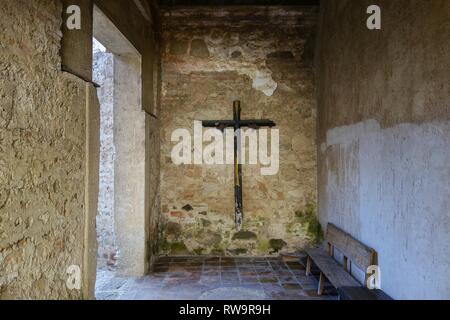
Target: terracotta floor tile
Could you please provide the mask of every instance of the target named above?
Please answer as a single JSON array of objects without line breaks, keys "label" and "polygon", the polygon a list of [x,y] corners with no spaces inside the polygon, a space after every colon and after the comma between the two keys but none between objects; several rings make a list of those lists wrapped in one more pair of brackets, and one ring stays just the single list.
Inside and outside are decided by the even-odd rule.
[{"label": "terracotta floor tile", "polygon": [[[252,300],[257,299],[290,300],[317,299],[336,299],[331,295],[317,296],[317,281],[314,276],[306,277],[304,267],[296,261],[283,262],[282,258],[270,257],[239,258],[227,257],[183,257],[163,257],[154,263],[154,272],[146,277],[132,278],[116,277],[112,271],[99,271],[99,283],[96,294],[99,299],[124,300],[132,299],[141,300],[172,300],[223,299]],[[327,284],[325,294],[336,294],[334,289]]]}]

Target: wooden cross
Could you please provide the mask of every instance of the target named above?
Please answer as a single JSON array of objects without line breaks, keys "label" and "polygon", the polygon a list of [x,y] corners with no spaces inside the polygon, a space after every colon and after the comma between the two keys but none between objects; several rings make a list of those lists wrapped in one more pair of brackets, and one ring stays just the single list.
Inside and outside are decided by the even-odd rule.
[{"label": "wooden cross", "polygon": [[264,119],[260,120],[241,120],[241,110],[240,101],[234,101],[233,106],[233,113],[234,115],[233,120],[216,120],[202,121],[203,127],[216,128],[222,131],[226,128],[234,128],[234,172],[235,206],[235,222],[237,231],[241,230],[244,216],[243,208],[242,185],[241,144],[241,138],[240,129],[243,127],[247,127],[255,129],[258,129],[262,127],[273,127],[277,125],[273,121]]}]

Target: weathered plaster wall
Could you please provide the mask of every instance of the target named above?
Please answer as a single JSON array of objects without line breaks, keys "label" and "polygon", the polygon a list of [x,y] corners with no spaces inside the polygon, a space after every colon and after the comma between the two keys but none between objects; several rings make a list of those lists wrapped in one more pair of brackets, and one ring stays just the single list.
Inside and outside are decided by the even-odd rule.
[{"label": "weathered plaster wall", "polygon": [[61,41],[61,48],[60,52],[61,58],[61,66],[62,70],[72,73],[85,80],[90,81],[92,80],[92,70],[93,56],[91,48],[92,48],[92,22],[93,0],[59,0],[63,5],[62,16],[64,20],[69,18],[72,15],[67,13],[67,9],[69,6],[76,5],[80,8],[80,14],[81,18],[80,23],[80,29],[68,30],[66,21],[62,22],[61,29],[64,35]]},{"label": "weathered plaster wall", "polygon": [[118,268],[123,275],[144,275],[146,271],[146,251],[145,247],[146,215],[148,211],[146,207],[145,179],[146,173],[146,113],[142,111],[140,95],[141,87],[141,57],[137,54],[128,54],[130,55],[115,56],[114,61],[115,68],[114,117],[115,126],[114,130],[116,150],[115,169],[116,176],[115,181],[115,213],[116,235],[119,252]]},{"label": "weathered plaster wall", "polygon": [[[175,8],[164,12],[163,22],[161,140],[161,202],[165,223],[161,244],[162,253],[189,254],[265,255],[284,250],[297,250],[312,240],[301,212],[311,212],[316,202],[316,110],[312,66],[317,15],[314,7],[263,7],[253,8],[235,7],[221,8]],[[186,128],[193,133],[193,120],[231,119],[233,99],[241,100],[243,109],[242,118],[267,118],[275,121],[280,131],[280,172],[273,176],[261,176],[259,166],[243,165],[245,214],[244,231],[236,234],[234,222],[233,166],[227,165],[173,165],[171,158],[172,143],[171,134],[175,129]]]},{"label": "weathered plaster wall", "polygon": [[117,259],[117,252],[118,250],[115,239],[114,208],[114,170],[115,156],[114,133],[114,55],[110,52],[98,42],[94,39],[93,68],[93,80],[101,87],[97,89],[97,93],[101,106],[100,145],[100,174],[98,210],[96,222],[97,227],[98,251],[98,258],[99,266],[115,266]]},{"label": "weathered plaster wall", "polygon": [[[84,297],[92,291],[85,286],[82,291],[69,291],[66,286],[67,268],[71,265],[78,265],[83,269],[83,282],[92,266],[86,260],[92,252],[85,250],[88,246],[95,251],[95,240],[87,236],[85,228],[91,228],[91,219],[95,219],[96,200],[84,194],[87,187],[95,194],[95,187],[90,183],[95,181],[95,152],[89,158],[85,155],[97,142],[87,135],[88,131],[95,136],[95,126],[96,102],[91,94],[92,88],[83,81],[60,71],[61,60],[59,54],[61,35],[61,18],[62,6],[59,1],[44,0],[40,1],[27,1],[7,0],[2,2],[0,13],[0,112],[0,299],[14,298],[58,298],[75,299]],[[85,120],[88,111],[94,121],[90,124]],[[87,215],[87,210],[95,211],[93,215]]]},{"label": "weathered plaster wall", "polygon": [[382,289],[396,299],[450,298],[450,281],[448,275],[450,244],[450,137],[450,37],[450,2],[438,0],[428,1],[422,0],[376,1],[382,9],[382,31],[369,31],[366,27],[366,9],[373,1],[322,1],[321,27],[318,54],[319,104],[318,108],[319,180],[319,214],[323,226],[331,221],[376,250],[382,277]]},{"label": "weathered plaster wall", "polygon": [[95,299],[95,289],[96,277],[98,244],[96,234],[96,220],[98,205],[99,183],[100,143],[100,105],[96,87],[90,83],[86,83],[86,127],[86,137],[85,156],[86,160],[85,177],[85,206],[84,223],[83,260],[81,274],[81,290],[83,294],[83,299]]}]

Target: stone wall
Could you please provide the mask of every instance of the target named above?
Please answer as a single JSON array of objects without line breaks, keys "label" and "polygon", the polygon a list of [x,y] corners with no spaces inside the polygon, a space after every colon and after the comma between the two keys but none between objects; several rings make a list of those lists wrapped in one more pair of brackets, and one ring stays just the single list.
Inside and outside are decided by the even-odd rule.
[{"label": "stone wall", "polygon": [[[259,255],[275,254],[282,250],[298,250],[316,238],[316,232],[310,232],[315,225],[316,187],[316,108],[312,65],[316,30],[316,9],[307,7],[208,8],[197,7],[189,9],[178,8],[163,12],[163,27],[161,129],[161,204],[165,224],[161,241],[161,252],[168,254],[196,254]],[[176,129],[185,128],[193,132],[193,120],[232,119],[232,103],[236,98],[242,101],[242,118],[267,118],[275,121],[280,132],[280,169],[278,175],[262,176],[258,165],[243,165],[243,188],[245,219],[243,232],[235,233],[234,220],[233,165],[173,165],[171,158],[172,147],[171,134]]]},{"label": "stone wall", "polygon": [[450,281],[447,275],[450,262],[450,163],[450,75],[449,71],[450,33],[450,2],[443,0],[420,0],[376,1],[382,10],[382,30],[370,31],[366,28],[366,9],[373,1],[322,1],[321,29],[318,53],[319,104],[318,108],[319,178],[319,211],[322,224],[334,223],[377,251],[383,290],[397,299],[450,299]]},{"label": "stone wall", "polygon": [[[97,245],[95,237],[95,214],[97,210],[100,112],[94,86],[77,77],[61,71],[62,66],[82,66],[83,72],[78,72],[83,79],[91,79],[90,69],[92,44],[92,0],[75,0],[83,9],[83,28],[81,32],[62,29],[63,4],[69,1],[43,1],[7,0],[2,2],[0,13],[0,126],[0,298],[76,299],[93,297]],[[144,110],[157,110],[156,101],[153,66],[160,60],[156,50],[155,25],[152,19],[154,12],[142,14],[133,2],[99,0],[95,3],[104,9],[143,56],[143,95],[136,98]],[[142,249],[141,270],[147,270],[155,252],[159,212],[158,185],[159,176],[158,172],[145,172],[143,192],[144,204],[148,210],[142,213],[141,236]],[[159,131],[158,120],[143,114],[143,141],[157,151],[145,149],[145,167],[159,169]],[[82,285],[81,290],[69,290],[66,285],[68,266],[80,266]]]},{"label": "stone wall", "polygon": [[117,257],[117,247],[115,239],[114,206],[114,169],[115,157],[114,134],[114,55],[106,50],[97,40],[94,40],[93,69],[93,81],[100,85],[97,92],[101,107],[100,144],[100,170],[99,197],[97,219],[96,224],[97,228],[98,250],[98,264],[100,267],[106,265],[115,266]]},{"label": "stone wall", "polygon": [[67,269],[71,264],[82,267],[84,259],[85,194],[86,176],[86,113],[87,87],[85,82],[60,71],[61,7],[60,1],[46,0],[39,1],[13,0],[4,0],[0,12],[0,120],[0,298],[53,298],[77,299],[82,297],[82,292],[77,290],[69,291],[66,286]]}]

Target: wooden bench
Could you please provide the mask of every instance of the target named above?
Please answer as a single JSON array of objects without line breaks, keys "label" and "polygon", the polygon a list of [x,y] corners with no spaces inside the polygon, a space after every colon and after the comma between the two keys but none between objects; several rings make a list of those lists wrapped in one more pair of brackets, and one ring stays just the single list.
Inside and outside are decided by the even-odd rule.
[{"label": "wooden bench", "polygon": [[339,300],[366,300],[364,301],[371,300],[392,300],[394,299],[381,290],[376,289],[372,290],[361,286],[357,287],[340,287],[337,289],[339,296]]},{"label": "wooden bench", "polygon": [[[326,277],[336,289],[343,287],[361,287],[361,285],[351,274],[352,263],[354,264],[366,273],[364,281],[364,286],[367,281],[368,275],[366,271],[368,267],[375,264],[376,255],[375,251],[352,237],[332,224],[327,225],[326,239],[328,252],[315,248],[306,250],[307,255],[306,272],[307,277],[311,275],[311,271],[312,261],[320,270],[320,274],[318,288],[318,295],[323,295],[324,281]],[[343,265],[340,265],[334,258],[334,249],[337,248],[343,255]]]}]

